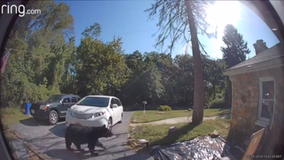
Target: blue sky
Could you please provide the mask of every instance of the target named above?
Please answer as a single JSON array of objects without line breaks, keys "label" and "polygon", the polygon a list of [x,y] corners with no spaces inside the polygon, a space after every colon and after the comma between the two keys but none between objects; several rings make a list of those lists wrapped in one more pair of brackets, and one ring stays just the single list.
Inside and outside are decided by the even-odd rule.
[{"label": "blue sky", "polygon": [[[139,0],[131,1],[121,0],[119,1],[65,1],[71,8],[71,14],[73,15],[75,23],[74,25],[76,37],[76,45],[80,44],[81,34],[86,28],[95,23],[99,23],[102,27],[101,40],[106,42],[112,40],[114,36],[121,36],[123,41],[123,48],[126,53],[133,53],[136,49],[143,53],[153,51],[162,51],[153,46],[155,43],[157,37],[153,37],[153,34],[159,30],[156,26],[157,19],[152,20],[148,20],[148,13],[144,12],[145,9],[149,8],[154,1],[145,0],[137,1]],[[253,45],[258,39],[262,39],[266,42],[268,47],[271,47],[279,42],[277,38],[264,22],[253,12],[249,10],[246,6],[239,2],[235,1],[217,1],[217,3],[208,9],[208,20],[213,26],[218,25],[218,35],[217,39],[210,39],[203,36],[199,36],[201,42],[206,46],[205,49],[212,58],[221,58],[222,54],[220,48],[223,44],[221,39],[223,34],[223,29],[225,25],[229,23],[234,25],[243,36],[244,40],[248,42],[248,45],[251,51],[250,55],[247,57],[252,57],[256,54]],[[186,44],[178,43],[176,45],[172,55],[185,54],[185,48]],[[189,47],[189,54],[191,54],[191,50]]]}]

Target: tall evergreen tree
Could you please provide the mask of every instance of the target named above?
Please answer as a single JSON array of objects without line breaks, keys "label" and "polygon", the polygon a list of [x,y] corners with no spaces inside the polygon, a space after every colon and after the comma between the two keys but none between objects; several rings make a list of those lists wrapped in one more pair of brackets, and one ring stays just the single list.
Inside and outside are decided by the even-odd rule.
[{"label": "tall evergreen tree", "polygon": [[224,31],[224,35],[222,38],[222,39],[226,46],[225,47],[221,47],[221,51],[223,52],[223,59],[224,59],[226,64],[226,68],[229,68],[241,62],[246,60],[246,55],[250,53],[250,51],[247,45],[247,41],[246,43],[243,39],[243,36],[240,34],[234,26],[229,24],[229,25],[226,26]]},{"label": "tall evergreen tree", "polygon": [[[223,58],[225,62],[226,66],[227,69],[240,63],[246,60],[246,55],[250,53],[250,51],[247,45],[247,41],[246,43],[243,39],[243,36],[240,34],[234,26],[229,24],[229,25],[226,26],[224,31],[224,35],[222,39],[226,46],[225,47],[221,47],[221,51],[223,52]],[[231,83],[229,79],[227,77],[227,84],[225,94],[225,99],[229,105],[231,105],[232,91]]]}]

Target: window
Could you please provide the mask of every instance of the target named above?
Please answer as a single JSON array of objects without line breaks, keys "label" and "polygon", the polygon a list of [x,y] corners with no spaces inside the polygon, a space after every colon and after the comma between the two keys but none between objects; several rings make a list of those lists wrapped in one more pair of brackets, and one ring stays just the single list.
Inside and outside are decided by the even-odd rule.
[{"label": "window", "polygon": [[61,100],[63,100],[61,99],[65,96],[63,95],[51,95],[51,97],[50,95],[46,101],[49,102],[59,102]]},{"label": "window", "polygon": [[270,78],[260,78],[259,91],[259,101],[258,116],[257,125],[259,125],[263,127],[265,127],[269,124],[270,120],[273,120],[274,111],[275,99],[274,100],[275,94],[275,82],[273,77],[268,77]]},{"label": "window", "polygon": [[119,99],[114,99],[116,104],[119,106],[121,106],[122,105]]},{"label": "window", "polygon": [[69,98],[65,98],[64,97],[63,102],[68,103],[70,102],[70,98],[68,97]]},{"label": "window", "polygon": [[78,100],[76,97],[72,97],[71,100],[71,102],[77,102]]},{"label": "window", "polygon": [[118,104],[116,103],[114,98],[112,98],[111,101],[111,105],[114,104]]}]

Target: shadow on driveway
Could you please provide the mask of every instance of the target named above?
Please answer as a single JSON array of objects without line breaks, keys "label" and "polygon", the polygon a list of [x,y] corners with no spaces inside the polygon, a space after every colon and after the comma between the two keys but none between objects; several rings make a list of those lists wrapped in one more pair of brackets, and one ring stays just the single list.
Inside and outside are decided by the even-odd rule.
[{"label": "shadow on driveway", "polygon": [[62,124],[58,124],[49,129],[49,131],[55,135],[55,136],[64,138],[65,137],[65,133],[66,127],[65,123],[60,123]]},{"label": "shadow on driveway", "polygon": [[[65,123],[60,123],[62,124],[58,124],[49,129],[49,131],[55,135],[55,136],[64,138],[65,136],[65,132],[67,127],[66,127]],[[116,138],[121,136],[126,135],[129,133],[127,132],[123,133],[114,133],[114,135]],[[108,141],[112,139],[110,139],[105,140]]]},{"label": "shadow on driveway", "polygon": [[36,120],[34,118],[30,117],[30,118],[24,120],[20,120],[20,123],[26,126],[36,126],[47,125],[47,123],[42,121]]},{"label": "shadow on driveway", "polygon": [[[26,126],[47,126],[49,125],[47,121],[39,120],[35,120],[35,119],[31,117],[29,118],[24,120],[20,120],[20,123]],[[66,119],[59,119],[58,123],[59,123],[65,120]]]}]

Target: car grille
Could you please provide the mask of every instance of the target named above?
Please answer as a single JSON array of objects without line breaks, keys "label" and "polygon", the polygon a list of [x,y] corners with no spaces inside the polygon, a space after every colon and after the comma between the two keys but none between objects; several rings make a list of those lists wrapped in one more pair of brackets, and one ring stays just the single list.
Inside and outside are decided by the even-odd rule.
[{"label": "car grille", "polygon": [[88,119],[92,118],[93,114],[83,114],[73,113],[73,116],[78,119]]}]

